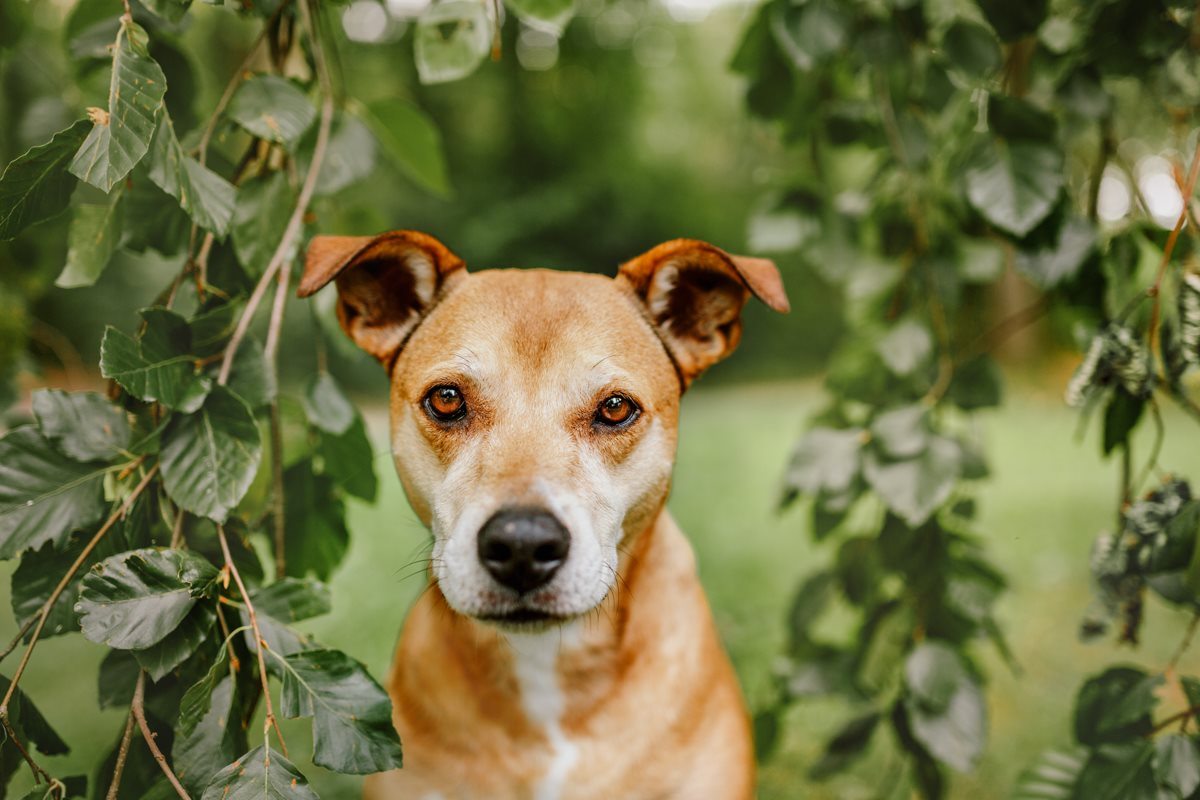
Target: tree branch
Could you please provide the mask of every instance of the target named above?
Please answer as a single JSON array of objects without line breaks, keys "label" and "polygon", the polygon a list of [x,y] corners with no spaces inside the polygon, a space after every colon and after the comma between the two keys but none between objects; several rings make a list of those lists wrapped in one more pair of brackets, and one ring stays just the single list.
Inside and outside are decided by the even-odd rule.
[{"label": "tree branch", "polygon": [[141,670],[139,674],[130,709],[131,716],[136,720],[147,745],[164,774],[182,800],[191,800],[190,796],[181,784],[169,765],[165,756],[156,743],[156,736],[150,728],[145,716],[144,705],[145,671]]},{"label": "tree branch", "polygon": [[32,637],[12,678],[8,689],[0,703],[0,720],[4,720],[7,726],[8,706],[37,643],[42,630],[54,605],[87,558],[111,528],[128,510],[158,472],[157,463],[146,474],[118,509],[106,521],[99,530],[86,545],[41,608],[36,626],[33,631]]},{"label": "tree branch", "polygon": [[[285,492],[283,474],[283,453],[282,430],[278,396],[276,392],[269,405],[269,418],[273,495],[272,499],[273,515],[273,532],[275,556],[276,580],[286,575],[285,510]],[[269,379],[274,385],[278,385],[277,355],[283,316],[289,287],[290,267],[286,266],[280,270],[264,351]]]},{"label": "tree branch", "polygon": [[[134,716],[131,710],[127,717],[125,728],[119,746],[117,759],[115,763],[112,779],[105,800],[117,800],[124,768],[127,759],[135,722]],[[141,680],[141,673],[139,673],[139,683]]]},{"label": "tree branch", "polygon": [[280,743],[280,748],[286,758],[288,756],[287,747],[273,710],[264,653],[267,644],[261,633],[253,603],[231,555],[223,525],[217,525],[218,538],[226,564],[243,598],[256,642],[256,652],[264,700],[266,717],[264,725],[264,737],[268,736],[272,726]]},{"label": "tree branch", "polygon": [[1147,334],[1147,343],[1153,344],[1159,324],[1161,299],[1161,287],[1181,230],[1188,216],[1188,208],[1200,169],[1200,139],[1197,144],[1185,184],[1180,187],[1183,204],[1179,217],[1166,242],[1155,281],[1145,292],[1152,300],[1151,317]]}]

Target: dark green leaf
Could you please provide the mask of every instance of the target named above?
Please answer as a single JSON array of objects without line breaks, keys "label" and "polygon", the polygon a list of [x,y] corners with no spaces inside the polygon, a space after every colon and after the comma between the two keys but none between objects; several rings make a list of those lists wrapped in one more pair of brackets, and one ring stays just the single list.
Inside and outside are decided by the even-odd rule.
[{"label": "dark green leaf", "polygon": [[88,123],[82,120],[54,135],[49,142],[32,148],[8,164],[0,178],[0,241],[13,238],[28,226],[57,215],[68,206],[76,181],[67,170],[67,166],[87,135]]},{"label": "dark green leaf", "polygon": [[148,53],[146,32],[131,20],[124,20],[117,36],[117,44],[114,55],[107,114],[98,111],[92,129],[71,162],[70,172],[108,194],[116,183],[126,177],[146,154],[155,131],[166,88],[165,75]]},{"label": "dark green leaf", "polygon": [[838,429],[818,427],[807,432],[796,446],[785,479],[786,485],[801,493],[814,494],[819,492],[840,493],[849,489],[860,469],[861,451],[865,432],[862,428]]},{"label": "dark green leaf", "polygon": [[844,5],[834,0],[815,0],[802,5],[787,3],[774,4],[769,7],[771,30],[777,43],[798,70],[807,71],[837,53],[845,45],[853,25],[853,18]]},{"label": "dark green leaf", "polygon": [[[377,148],[376,140],[363,122],[356,117],[345,113],[335,118],[326,153],[317,182],[316,193],[321,196],[334,194],[371,174],[375,168]],[[315,133],[306,136],[299,150],[297,160],[303,171],[307,170],[311,158],[312,146],[315,141]]]},{"label": "dark green leaf", "polygon": [[178,733],[182,736],[189,736],[199,723],[208,716],[213,702],[213,693],[219,683],[230,675],[231,671],[227,664],[228,646],[221,646],[216,659],[204,676],[188,688],[181,699],[178,720]]},{"label": "dark green leaf", "polygon": [[880,712],[871,712],[848,721],[829,741],[821,757],[809,770],[809,777],[815,780],[822,780],[844,770],[863,755],[869,745],[881,717]]},{"label": "dark green leaf", "polygon": [[262,454],[260,434],[252,414],[243,401],[224,387],[215,387],[198,412],[173,417],[164,433],[160,462],[165,490],[175,502],[187,511],[223,523],[230,512],[246,494],[257,471]]},{"label": "dark green leaf", "polygon": [[993,225],[1018,237],[1025,236],[1050,214],[1056,204],[1064,182],[1062,153],[1055,145],[1032,141],[1004,141],[995,139],[977,153],[965,172],[966,194],[971,206]]},{"label": "dark green leaf", "polygon": [[1002,56],[999,46],[992,32],[985,27],[968,21],[959,19],[954,21],[943,35],[941,44],[943,53],[954,68],[963,74],[974,79],[988,78],[1001,66]]},{"label": "dark green leaf", "polygon": [[963,665],[960,655],[948,645],[934,641],[927,641],[913,650],[905,666],[906,685],[909,691],[906,703],[912,735],[936,759],[959,771],[969,771],[982,753],[986,737],[986,711],[982,691]]},{"label": "dark green leaf", "polygon": [[864,460],[864,475],[868,483],[883,499],[890,509],[912,526],[921,525],[948,499],[962,471],[962,454],[959,445],[953,440],[939,436],[932,436],[927,449],[914,459],[887,463],[869,453]]},{"label": "dark green leaf", "polygon": [[955,369],[950,386],[947,392],[947,398],[960,408],[967,411],[971,411],[998,406],[1002,399],[1002,375],[994,359],[987,355],[982,355],[968,361]]},{"label": "dark green leaf", "polygon": [[124,190],[119,185],[108,197],[107,202],[98,204],[80,203],[75,206],[69,231],[66,263],[54,284],[61,288],[77,288],[91,286],[97,281],[111,259],[123,232],[124,224]]},{"label": "dark green leaf", "polygon": [[[49,724],[26,694],[18,688],[10,699],[8,707],[8,723],[13,729],[17,738],[26,749],[32,750],[31,744],[36,746],[37,750],[46,755],[60,755],[68,752],[68,747]],[[12,776],[25,763],[8,733],[4,732],[0,737],[0,795],[4,795],[8,783]],[[0,676],[0,695],[8,690],[10,683],[8,677]]]},{"label": "dark green leaf", "polygon": [[111,326],[106,329],[101,345],[101,372],[104,377],[114,379],[133,396],[146,401],[158,401],[173,409],[195,410],[198,400],[203,400],[207,390],[207,378],[196,377],[191,346],[191,337],[187,321],[178,314],[162,308],[149,308],[140,311],[147,325],[140,342]]},{"label": "dark green leaf", "polygon": [[135,650],[133,652],[139,664],[155,682],[160,680],[180,666],[191,657],[208,637],[213,628],[216,618],[215,612],[209,604],[197,604],[167,636],[148,648]]},{"label": "dark green leaf", "polygon": [[228,116],[252,134],[260,138],[290,146],[296,143],[312,124],[316,116],[316,111],[304,93],[291,81],[275,75],[256,75],[242,84],[233,97],[226,112]]},{"label": "dark green leaf", "polygon": [[242,185],[238,192],[231,230],[234,248],[239,262],[249,275],[262,275],[281,238],[295,206],[295,194],[283,172],[273,172],[266,176],[257,178]]},{"label": "dark green leaf", "polygon": [[334,495],[332,481],[324,476],[314,475],[311,462],[302,461],[285,470],[286,563],[287,575],[301,577],[311,574],[322,580],[326,580],[343,558],[348,544],[349,535],[345,523],[343,503]]},{"label": "dark green leaf", "polygon": [[835,568],[841,590],[847,601],[853,605],[862,607],[871,605],[875,599],[882,575],[875,539],[858,536],[844,540],[838,549]]},{"label": "dark green leaf", "polygon": [[1109,746],[1093,751],[1076,786],[1075,800],[1158,800],[1162,797],[1158,793],[1151,764],[1155,748],[1151,741],[1136,741],[1124,746]]},{"label": "dark green leaf", "polygon": [[[431,118],[416,105],[403,99],[375,101],[367,107],[364,119],[387,154],[400,170],[416,183],[439,197],[446,198],[451,192],[441,134]],[[522,5],[533,6],[540,5],[565,7],[567,15],[571,13],[574,0],[523,0]],[[513,7],[517,14],[522,15],[521,7]]]},{"label": "dark green leaf", "polygon": [[[235,682],[226,671],[210,693],[210,703],[201,719],[185,733],[181,729],[174,742],[171,753],[175,774],[194,797],[198,797],[220,772],[236,758],[247,746],[245,733],[241,728],[235,703]],[[172,789],[172,796],[177,796]]]},{"label": "dark green leaf", "polygon": [[1130,434],[1140,419],[1146,403],[1145,398],[1132,396],[1122,388],[1118,387],[1106,407],[1104,418],[1102,450],[1106,457],[1118,446],[1126,443]]},{"label": "dark green leaf", "polygon": [[354,422],[345,434],[339,435],[321,433],[318,451],[322,460],[322,473],[333,480],[349,494],[373,503],[376,497],[378,484],[374,468],[376,461],[371,444],[366,433],[365,424],[360,416],[356,416]]},{"label": "dark green leaf", "polygon": [[1015,40],[1035,32],[1046,17],[1048,4],[1047,0],[975,0],[985,17],[1001,39],[1007,42]]},{"label": "dark green leaf", "polygon": [[57,547],[65,543],[69,535],[98,521],[106,510],[102,495],[103,472],[93,464],[83,464],[61,455],[35,427],[16,428],[0,439],[0,559],[12,558],[27,549],[51,542]]},{"label": "dark green leaf", "polygon": [[1194,740],[1184,734],[1170,734],[1156,739],[1153,767],[1155,777],[1159,786],[1167,788],[1178,798],[1190,798],[1200,785],[1200,750]]},{"label": "dark green leaf", "polygon": [[793,650],[798,650],[809,642],[811,628],[824,611],[832,598],[834,585],[834,576],[827,572],[820,572],[808,577],[801,585],[791,605],[788,618]]},{"label": "dark green leaf", "polygon": [[227,233],[234,214],[237,190],[228,181],[184,153],[175,133],[171,118],[164,113],[152,140],[148,174],[151,180],[166,193],[175,198],[196,224],[221,238]]},{"label": "dark green leaf", "polygon": [[1083,217],[1071,217],[1060,228],[1056,241],[1050,246],[1035,250],[1017,249],[1014,265],[1040,289],[1051,289],[1073,279],[1097,248],[1097,234],[1093,225]]},{"label": "dark green leaf", "polygon": [[418,19],[414,33],[414,54],[420,81],[425,84],[443,83],[463,78],[475,71],[490,51],[492,36],[492,25],[484,5],[470,0],[448,0],[428,6]]},{"label": "dark green leaf", "polygon": [[288,718],[313,717],[314,763],[344,773],[365,774],[402,767],[400,743],[391,719],[391,704],[387,695],[369,675],[363,666],[339,651],[327,650],[310,650],[289,655],[284,659],[281,713]]},{"label": "dark green leaf", "polygon": [[757,712],[753,719],[753,733],[756,759],[760,764],[766,761],[773,753],[778,745],[780,729],[780,719],[781,709],[776,706]]},{"label": "dark green leaf", "polygon": [[65,392],[60,390],[49,389],[34,391],[32,398],[32,408],[42,434],[66,455],[78,461],[111,460],[130,445],[131,430],[125,413],[100,394],[89,392]]},{"label": "dark green leaf", "polygon": [[150,248],[168,256],[181,252],[188,243],[191,220],[173,199],[154,184],[145,173],[144,165],[132,173],[125,191],[124,238],[121,244],[123,249],[136,252],[144,252]]},{"label": "dark green leaf", "polygon": [[893,327],[877,341],[875,348],[885,365],[895,374],[899,376],[910,375],[927,362],[933,352],[933,339],[927,327],[914,319],[906,319]]},{"label": "dark green leaf", "polygon": [[197,595],[208,590],[218,571],[206,560],[190,551],[156,548],[145,548],[111,557],[95,566],[83,580],[79,601],[76,607],[84,634],[89,640],[120,649],[145,649],[161,641],[181,623],[196,603]]},{"label": "dark green leaf", "polygon": [[226,387],[244,401],[249,408],[256,409],[268,404],[276,397],[277,391],[276,380],[271,368],[266,359],[263,348],[253,336],[248,335],[235,355]]},{"label": "dark green leaf", "polygon": [[254,593],[253,599],[256,609],[278,620],[290,623],[326,614],[331,610],[331,596],[327,585],[316,580],[286,577]]},{"label": "dark green leaf", "polygon": [[321,430],[336,435],[346,434],[357,417],[357,411],[332,375],[324,370],[317,373],[307,387],[303,400],[306,414],[310,423]]},{"label": "dark green leaf", "polygon": [[283,755],[270,749],[268,745],[256,748],[219,772],[202,795],[201,800],[320,800],[297,768]]},{"label": "dark green leaf", "polygon": [[1158,702],[1154,691],[1163,680],[1161,676],[1150,676],[1140,669],[1129,667],[1112,667],[1101,674],[1090,678],[1081,688],[1077,697],[1074,715],[1074,728],[1076,740],[1085,745],[1094,746],[1107,743],[1128,741],[1147,735],[1153,728],[1151,715]]},{"label": "dark green leaf", "polygon": [[1012,800],[1071,800],[1075,795],[1075,788],[1086,762],[1089,753],[1086,749],[1077,747],[1067,751],[1049,750],[1043,753],[1035,764],[1022,773],[1018,781]]},{"label": "dark green leaf", "polygon": [[1029,101],[1000,93],[994,93],[988,97],[988,124],[997,135],[1007,140],[1032,140],[1052,144],[1056,133],[1057,125],[1053,115],[1043,110]]}]

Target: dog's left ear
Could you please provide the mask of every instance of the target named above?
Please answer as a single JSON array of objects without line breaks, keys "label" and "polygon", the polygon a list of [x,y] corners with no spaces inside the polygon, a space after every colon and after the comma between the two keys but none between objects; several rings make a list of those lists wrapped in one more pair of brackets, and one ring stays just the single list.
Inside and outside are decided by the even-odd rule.
[{"label": "dog's left ear", "polygon": [[652,321],[675,361],[686,385],[707,368],[732,352],[741,337],[741,309],[752,294],[776,311],[786,313],[790,307],[778,270],[771,260],[731,255],[712,245],[698,240],[678,239],[660,245],[620,266],[617,280],[629,285],[645,305]]},{"label": "dog's left ear", "polygon": [[452,282],[465,274],[465,263],[435,238],[417,231],[397,230],[374,236],[315,236],[307,249],[304,271],[297,293],[300,298],[310,296],[334,280],[338,290],[337,315],[342,328],[358,345],[385,365],[391,364],[400,347],[434,303],[439,293]]}]

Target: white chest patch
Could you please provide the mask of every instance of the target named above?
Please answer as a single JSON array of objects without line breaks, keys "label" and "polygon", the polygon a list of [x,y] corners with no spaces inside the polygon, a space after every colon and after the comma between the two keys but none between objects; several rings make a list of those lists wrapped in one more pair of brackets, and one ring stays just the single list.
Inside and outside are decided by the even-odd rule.
[{"label": "white chest patch", "polygon": [[513,651],[514,667],[520,690],[522,707],[531,722],[542,726],[552,751],[551,762],[545,774],[534,790],[533,800],[560,800],[568,773],[578,758],[578,747],[562,732],[562,717],[565,710],[565,699],[556,671],[557,658],[561,649],[572,645],[578,640],[579,632],[576,622],[557,629],[535,634],[505,634]]}]

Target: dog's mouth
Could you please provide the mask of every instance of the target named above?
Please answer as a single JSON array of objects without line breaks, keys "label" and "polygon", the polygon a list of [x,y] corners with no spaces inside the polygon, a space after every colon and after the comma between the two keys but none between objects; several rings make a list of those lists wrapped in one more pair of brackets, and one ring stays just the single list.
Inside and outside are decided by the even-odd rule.
[{"label": "dog's mouth", "polygon": [[524,607],[502,612],[480,614],[476,617],[480,620],[506,628],[538,628],[551,626],[568,621],[568,617],[533,608]]}]

